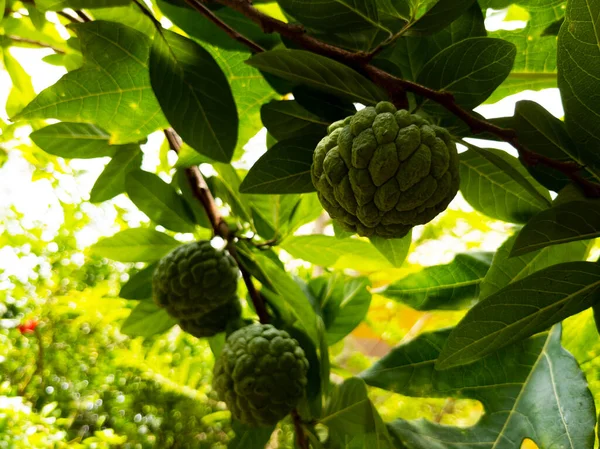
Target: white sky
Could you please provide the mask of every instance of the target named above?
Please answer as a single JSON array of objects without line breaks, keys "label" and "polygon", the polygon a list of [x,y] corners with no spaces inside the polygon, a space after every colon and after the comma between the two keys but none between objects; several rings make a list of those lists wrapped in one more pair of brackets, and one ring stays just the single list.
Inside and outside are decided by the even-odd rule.
[{"label": "white sky", "polygon": [[[0,171],[0,214],[4,214],[8,206],[15,205],[26,217],[23,223],[26,227],[43,226],[45,239],[51,240],[62,221],[62,210],[58,202],[59,192],[54,191],[47,180],[31,181],[31,167],[20,155],[18,150],[9,151],[9,160]],[[97,206],[86,205],[85,210],[92,218],[94,224],[78,236],[79,245],[84,248],[95,242],[100,236],[113,234],[118,229],[113,225],[116,214],[113,203],[132,210],[131,218],[133,222],[144,220],[146,216],[135,209],[123,194],[114,200]],[[37,93],[54,83],[65,73],[64,69],[44,63],[41,58],[53,52],[49,50],[17,48],[12,47],[9,52],[20,61],[27,73],[31,74],[34,88]],[[526,91],[491,105],[483,105],[476,110],[487,118],[512,115],[516,101],[527,99],[538,102],[557,117],[562,117],[563,112],[558,89],[550,89],[538,92]],[[87,171],[77,178],[67,175],[60,175],[61,185],[77,201],[88,199],[92,186],[109,158],[89,160],[74,160],[70,163],[73,168]],[[433,242],[431,247],[425,246],[417,253],[411,254],[410,262],[428,265],[447,262],[454,252],[465,251],[464,242],[450,239],[446,242]],[[24,278],[38,261],[32,256],[19,258],[8,248],[0,249],[0,271],[6,270],[5,275],[14,274]],[[143,169],[153,171],[158,164],[158,147],[162,139],[162,133],[155,133],[143,147],[144,153]],[[261,132],[247,147],[249,153],[245,160],[255,160],[265,149],[265,133]],[[523,27],[525,22],[502,22],[503,14],[495,14],[485,22],[488,29],[501,27]],[[0,70],[0,105],[5,105],[11,83],[7,73]],[[486,236],[485,250],[494,250],[506,237],[505,229],[492,236]],[[517,154],[508,144],[487,141],[485,146],[504,149]],[[462,198],[457,198],[450,207],[471,210]],[[27,138],[30,129],[21,129],[20,137]],[[7,119],[5,112],[0,109],[0,117]],[[440,244],[447,250],[440,256]],[[475,239],[484,236],[470,236]],[[64,201],[69,195],[63,195]]]}]

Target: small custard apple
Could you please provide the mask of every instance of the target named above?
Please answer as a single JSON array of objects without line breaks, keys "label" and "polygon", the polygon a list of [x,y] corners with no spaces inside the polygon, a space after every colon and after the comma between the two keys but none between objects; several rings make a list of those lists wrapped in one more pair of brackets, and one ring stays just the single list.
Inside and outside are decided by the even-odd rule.
[{"label": "small custard apple", "polygon": [[366,107],[354,115],[330,125],[327,136],[320,141],[315,150],[311,170],[312,179],[323,207],[343,229],[368,237],[373,235],[388,238],[402,238],[414,226],[427,223],[447,207],[458,191],[459,185],[459,163],[456,147],[446,129],[431,124],[426,120],[405,110],[398,110],[390,102],[380,102],[374,107]]},{"label": "small custard apple", "polygon": [[232,300],[197,318],[188,319],[184,318],[179,319],[179,326],[186,332],[198,338],[210,337],[227,330],[228,324],[238,321],[241,317],[241,304],[236,296]]},{"label": "small custard apple", "polygon": [[266,426],[275,424],[286,416],[298,403],[303,396],[307,383],[307,373],[309,364],[304,352],[297,341],[286,332],[271,325],[253,324],[239,329],[229,336],[215,365],[213,385],[221,400],[225,401],[234,418],[250,426]]},{"label": "small custard apple", "polygon": [[234,260],[227,252],[214,248],[209,241],[199,241],[179,246],[160,260],[153,276],[153,289],[154,299],[158,306],[165,308],[170,315],[179,320],[196,320],[224,305],[238,300],[236,296],[238,276],[238,269]]}]

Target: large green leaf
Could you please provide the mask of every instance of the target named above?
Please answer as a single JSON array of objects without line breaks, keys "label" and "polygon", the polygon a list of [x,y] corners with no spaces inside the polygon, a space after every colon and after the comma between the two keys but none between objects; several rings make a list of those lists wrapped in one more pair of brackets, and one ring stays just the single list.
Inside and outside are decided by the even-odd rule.
[{"label": "large green leaf", "polygon": [[248,60],[248,64],[261,70],[296,83],[304,84],[310,87],[337,95],[364,104],[374,104],[379,101],[387,99],[385,92],[354,70],[334,60],[307,51],[287,49],[283,50],[274,50],[257,54]]},{"label": "large green leaf", "polygon": [[135,205],[150,218],[156,223],[163,226],[168,229],[181,232],[194,232],[194,220],[193,215],[183,197],[179,195],[173,187],[165,182],[156,175],[151,173],[140,170],[134,170],[127,175],[125,183],[127,194]]},{"label": "large green leaf", "polygon": [[472,308],[452,332],[435,366],[440,369],[446,369],[470,363],[500,348],[522,340],[592,306],[597,301],[600,290],[600,265],[588,262],[569,262],[546,268],[511,284],[484,299]]},{"label": "large green leaf", "polygon": [[457,19],[476,2],[473,0],[440,0],[435,3],[433,7],[428,11],[413,24],[410,26],[409,31],[412,34],[428,34],[435,33],[444,29]]},{"label": "large green leaf", "polygon": [[550,206],[550,197],[548,191],[538,184],[516,158],[503,151],[495,149],[483,149],[473,147],[460,155],[460,191],[473,208],[493,218],[516,223],[524,223],[537,213]]},{"label": "large green leaf", "polygon": [[165,234],[152,229],[140,228],[132,228],[120,232],[110,237],[104,238],[100,240],[89,248],[92,254],[123,262],[153,262],[161,258],[173,249],[182,243]]},{"label": "large green leaf", "polygon": [[341,239],[323,235],[292,236],[283,241],[281,247],[293,256],[307,261],[316,265],[339,268],[351,268],[363,272],[376,271],[393,267],[389,261],[370,243],[358,239],[350,238]]},{"label": "large green leaf", "polygon": [[314,148],[310,140],[300,137],[278,142],[257,161],[246,176],[240,187],[240,192],[247,193],[274,194],[306,193],[315,191],[310,174]]},{"label": "large green leaf", "polygon": [[59,11],[67,8],[76,9],[102,8],[128,5],[132,0],[36,0],[35,5],[42,10],[55,11]]},{"label": "large green leaf", "polygon": [[567,3],[566,17],[558,36],[558,69],[559,77],[558,82],[565,111],[565,121],[572,137],[582,148],[588,150],[580,156],[588,163],[598,167],[600,159],[597,149],[600,144],[600,129],[597,124],[600,117],[600,105],[596,97],[596,92],[600,85],[597,74],[600,68],[600,0],[572,0]]},{"label": "large green leaf", "polygon": [[421,271],[407,276],[387,287],[381,294],[386,297],[402,302],[417,310],[453,310],[467,308],[474,304],[478,296],[480,286],[491,264],[491,255],[487,253],[472,253],[470,254],[458,254],[450,264],[427,267]]},{"label": "large green leaf", "polygon": [[166,332],[178,322],[168,314],[165,309],[161,309],[152,301],[142,301],[134,308],[121,327],[121,333],[133,337],[149,337]]},{"label": "large green leaf", "polygon": [[535,272],[555,264],[585,260],[589,247],[589,242],[582,241],[548,247],[523,255],[512,257],[511,252],[519,234],[515,234],[505,241],[495,254],[490,269],[481,283],[479,298],[483,299],[512,283],[530,275]]},{"label": "large green leaf", "polygon": [[[514,45],[504,40],[480,37],[473,37],[459,42],[448,47],[427,62],[417,77],[419,83],[434,89],[452,93],[457,103],[465,108],[472,109],[485,101],[510,73],[514,60],[516,52]],[[443,107],[426,99],[423,105],[430,111],[440,113],[444,111]]]},{"label": "large green leaf", "polygon": [[140,167],[143,155],[138,145],[120,145],[118,150],[95,182],[90,194],[90,202],[95,203],[106,201],[120,194],[125,192],[125,183],[128,173]]},{"label": "large green leaf", "polygon": [[157,265],[155,262],[146,267],[130,277],[128,281],[121,288],[119,295],[122,299],[143,300],[152,297],[153,290],[152,287],[152,278]]},{"label": "large green leaf", "polygon": [[165,128],[167,124],[151,88],[147,62],[149,53],[150,41],[147,36],[129,27],[115,23],[99,21],[70,25],[76,32],[80,40],[84,61],[83,68],[65,74],[57,83],[41,92],[15,119],[55,118],[66,121],[95,123],[111,135],[111,143],[126,143],[140,140],[159,128]]},{"label": "large green leaf", "polygon": [[371,294],[368,289],[370,282],[367,277],[350,278],[340,273],[336,273],[328,278],[323,277],[314,279],[309,283],[310,290],[319,306],[326,330],[325,338],[329,346],[341,340],[358,326],[366,316],[371,302]]},{"label": "large green leaf", "polygon": [[341,99],[333,95],[325,94],[316,90],[303,86],[298,86],[292,90],[294,101],[311,114],[316,116],[327,123],[331,123],[345,118],[356,113],[356,109],[354,105],[351,101]]},{"label": "large green leaf", "polygon": [[448,335],[447,331],[424,335],[404,345],[399,346],[359,376],[370,385],[390,390],[407,396],[447,398],[451,397],[479,400],[486,411],[475,426],[467,428],[454,427],[423,420],[396,420],[389,424],[390,433],[412,449],[463,449],[467,447],[486,449],[521,449],[524,438],[530,438],[541,448],[593,449],[594,445],[595,412],[593,399],[587,387],[587,382],[573,357],[561,347],[561,328],[557,325],[550,334],[545,333],[496,352],[473,364],[444,371],[434,370],[435,362]]},{"label": "large green leaf", "polygon": [[221,162],[229,162],[235,149],[237,141],[238,117],[235,103],[227,79],[210,53],[192,40],[167,30],[156,33],[150,54],[149,69],[152,87],[165,115],[172,126],[185,141],[198,152]]},{"label": "large green leaf", "polygon": [[[356,378],[349,378],[340,386],[335,389],[319,423],[329,427],[330,442],[336,447],[349,448],[369,447],[380,449],[389,449],[393,447],[386,427],[379,414],[367,395],[367,389],[363,380]],[[355,445],[359,442],[364,443],[369,440],[369,445]]]},{"label": "large green leaf", "polygon": [[[285,305],[286,310],[298,323],[304,330],[316,346],[318,343],[318,336],[316,320],[316,315],[308,299],[296,282],[293,281],[287,273],[266,256],[260,254],[256,256],[256,260],[272,284],[274,292]],[[295,324],[291,321],[288,325]]]},{"label": "large green leaf", "polygon": [[125,6],[105,8],[100,8],[89,11],[95,20],[100,20],[112,22],[117,22],[141,32],[152,39],[156,31],[156,25],[142,10],[137,4],[131,2]]},{"label": "large green leaf", "polygon": [[271,135],[280,141],[295,137],[306,137],[312,135],[322,138],[327,134],[327,126],[332,123],[319,117],[319,116],[308,111],[296,101],[272,101],[263,105],[261,109],[261,118],[263,123]]},{"label": "large green leaf", "polygon": [[31,133],[30,136],[31,140],[42,149],[48,153],[65,158],[92,158],[108,156],[113,156],[119,147],[109,145],[110,135],[100,128],[91,124],[62,122],[47,126]]},{"label": "large green leaf", "polygon": [[513,249],[511,255],[516,256],[523,255],[535,250],[557,244],[600,237],[600,200],[582,200],[557,204],[549,209],[542,211],[531,219],[519,233]]}]

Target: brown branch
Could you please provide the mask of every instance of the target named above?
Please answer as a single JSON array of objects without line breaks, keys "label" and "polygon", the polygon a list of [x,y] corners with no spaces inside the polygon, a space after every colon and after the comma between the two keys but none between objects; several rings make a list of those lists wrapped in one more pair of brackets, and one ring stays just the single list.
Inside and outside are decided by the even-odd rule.
[{"label": "brown branch", "polygon": [[78,23],[83,23],[83,20],[78,17],[73,16],[68,13],[65,11],[57,11],[56,14],[65,18],[71,22]]},{"label": "brown branch", "polygon": [[199,0],[185,0],[187,4],[199,12],[219,27],[232,38],[237,41],[250,48],[253,52],[258,53],[265,51],[262,47],[237,31],[224,22],[217,16],[205,5]]},{"label": "brown branch", "polygon": [[[270,321],[266,305],[262,296],[253,283],[250,273],[245,269],[239,257],[234,241],[234,236],[220,212],[212,194],[205,180],[197,166],[193,166],[186,169],[185,173],[192,190],[193,195],[202,205],[206,212],[213,229],[214,234],[224,239],[227,243],[227,249],[236,262],[241,272],[250,297],[252,301],[261,323],[265,324]],[[169,143],[170,148],[178,154],[182,143],[180,138],[173,129],[166,129],[164,133]]]},{"label": "brown branch", "polygon": [[[549,158],[531,151],[518,141],[517,133],[513,130],[502,128],[480,118],[457,104],[453,95],[449,92],[435,90],[419,84],[396,77],[374,66],[369,63],[373,56],[387,44],[376,48],[374,52],[369,53],[361,52],[353,52],[334,46],[308,35],[303,27],[295,24],[289,24],[267,15],[252,6],[251,2],[243,0],[215,0],[219,3],[239,12],[259,25],[265,33],[275,32],[291,40],[305,49],[336,60],[365,73],[373,82],[386,90],[394,104],[401,108],[407,108],[408,104],[405,92],[411,92],[433,101],[441,105],[468,125],[474,134],[489,132],[509,143],[518,151],[524,163],[532,166],[542,164],[560,171],[568,176],[583,189],[587,196],[600,197],[600,184],[586,180],[580,173],[583,167],[571,161],[561,161]],[[201,0],[187,0],[195,3]]]},{"label": "brown branch", "polygon": [[7,38],[16,43],[19,43],[31,45],[42,48],[48,48],[59,54],[64,54],[66,52],[49,44],[44,43],[39,41],[29,39],[16,36],[8,35]]},{"label": "brown branch", "polygon": [[291,413],[295,429],[296,437],[298,448],[303,449],[309,449],[309,444],[308,439],[305,434],[302,420],[296,408]]}]

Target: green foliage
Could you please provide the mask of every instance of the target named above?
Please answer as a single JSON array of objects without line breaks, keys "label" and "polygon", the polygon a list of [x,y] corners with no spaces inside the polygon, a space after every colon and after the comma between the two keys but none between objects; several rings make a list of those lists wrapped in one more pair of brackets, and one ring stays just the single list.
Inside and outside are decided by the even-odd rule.
[{"label": "green foliage", "polygon": [[[600,207],[598,77],[600,3],[596,0],[337,0],[217,1],[175,0],[0,0],[0,59],[6,86],[0,86],[0,198],[0,447],[143,449],[165,448],[456,449],[467,446],[497,449],[594,448],[600,392],[598,327]],[[559,89],[565,117],[556,117],[528,90]],[[516,101],[513,115],[495,113]],[[501,140],[517,152],[492,148]],[[547,91],[543,99],[560,111]]]}]

